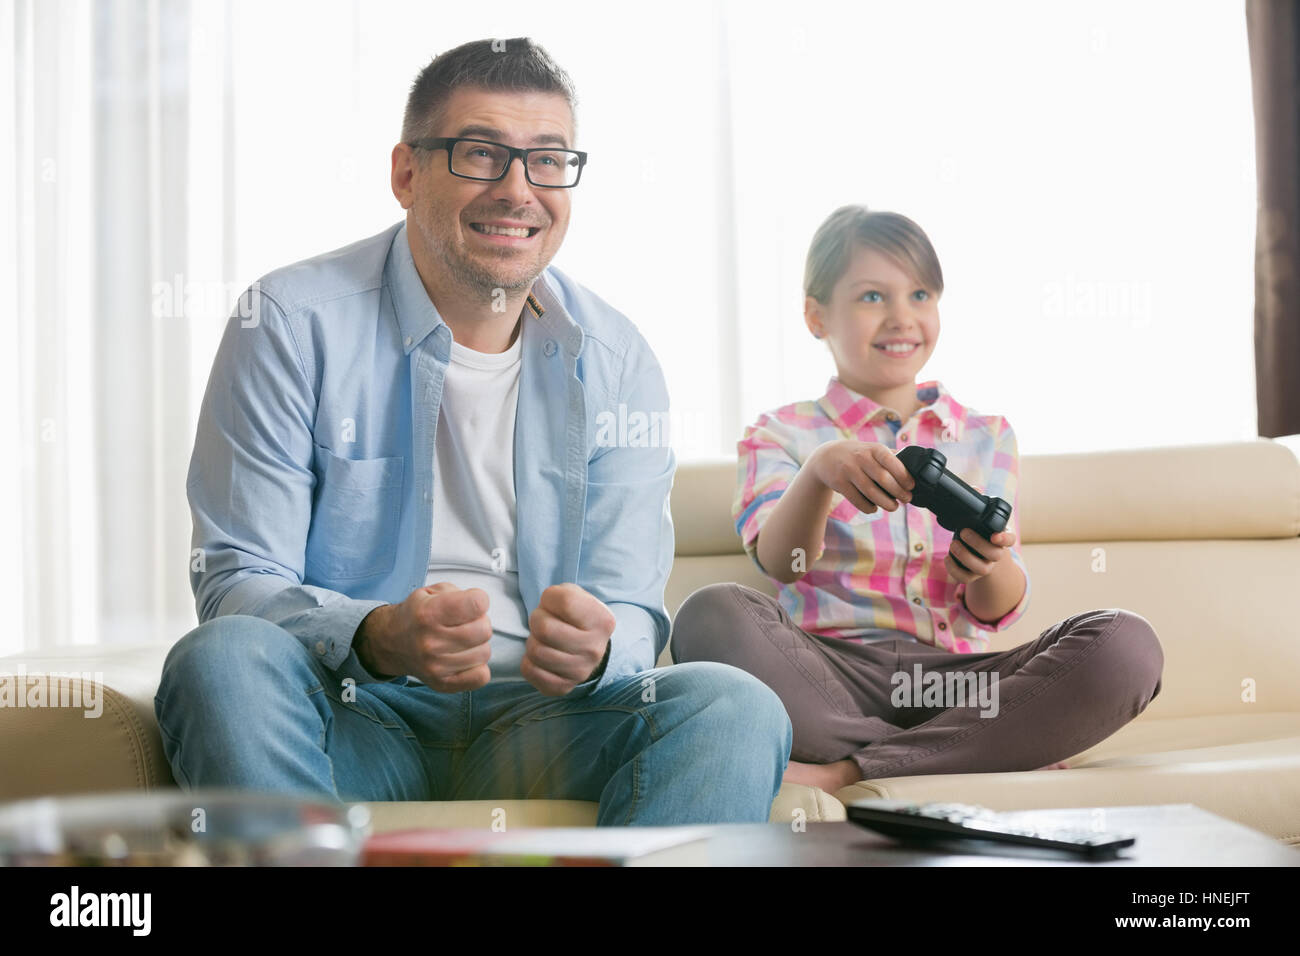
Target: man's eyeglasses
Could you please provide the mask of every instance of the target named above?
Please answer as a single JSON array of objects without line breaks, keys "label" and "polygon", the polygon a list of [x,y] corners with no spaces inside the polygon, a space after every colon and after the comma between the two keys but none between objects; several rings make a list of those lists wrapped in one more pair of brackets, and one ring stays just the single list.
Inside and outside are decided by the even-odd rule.
[{"label": "man's eyeglasses", "polygon": [[447,149],[449,173],[463,178],[485,181],[499,181],[506,175],[510,163],[518,156],[523,163],[527,180],[532,186],[550,188],[571,188],[578,183],[587,158],[586,152],[547,147],[533,148],[518,148],[480,139],[452,137],[420,139],[406,145],[430,150]]}]

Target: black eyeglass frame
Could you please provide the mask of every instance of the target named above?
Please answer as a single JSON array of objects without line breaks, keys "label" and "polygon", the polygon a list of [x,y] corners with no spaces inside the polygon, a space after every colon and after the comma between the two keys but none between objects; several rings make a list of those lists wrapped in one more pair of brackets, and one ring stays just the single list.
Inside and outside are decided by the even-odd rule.
[{"label": "black eyeglass frame", "polygon": [[[418,140],[405,144],[413,148],[420,148],[432,150],[446,149],[448,172],[453,175],[475,181],[495,182],[505,179],[516,156],[522,161],[527,182],[534,187],[551,189],[572,188],[578,185],[588,156],[587,152],[556,147],[519,148],[492,141],[467,137],[437,137]],[[469,176],[452,170],[452,149],[459,142],[478,143],[493,146],[505,150],[509,157],[500,175],[493,177]],[[578,160],[577,175],[573,183],[560,185],[537,183],[531,177],[528,160],[529,154],[537,152],[565,152],[576,156]]]}]

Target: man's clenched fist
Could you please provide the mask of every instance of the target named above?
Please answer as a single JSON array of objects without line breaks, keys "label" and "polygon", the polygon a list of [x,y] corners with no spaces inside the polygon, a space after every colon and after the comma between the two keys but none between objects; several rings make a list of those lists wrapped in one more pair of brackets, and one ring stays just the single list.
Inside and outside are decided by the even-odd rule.
[{"label": "man's clenched fist", "polygon": [[357,656],[371,673],[413,676],[438,692],[451,693],[477,689],[489,683],[490,640],[493,632],[487,613],[489,602],[486,592],[478,588],[463,590],[447,582],[440,582],[431,586],[417,588],[399,605],[384,605],[368,614],[358,631],[361,647]]},{"label": "man's clenched fist", "polygon": [[616,624],[616,619],[608,607],[576,584],[564,583],[549,587],[542,592],[539,603],[529,617],[529,634],[521,667],[521,675],[544,695],[561,696],[590,679],[603,660]]}]

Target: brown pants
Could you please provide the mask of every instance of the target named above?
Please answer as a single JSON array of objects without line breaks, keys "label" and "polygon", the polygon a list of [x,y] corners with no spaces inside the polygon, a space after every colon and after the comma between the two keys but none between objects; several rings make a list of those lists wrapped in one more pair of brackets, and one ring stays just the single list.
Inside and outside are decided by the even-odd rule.
[{"label": "brown pants", "polygon": [[1151,624],[1139,614],[1121,609],[1092,610],[1066,618],[1030,642],[1007,651],[958,654],[918,641],[901,631],[880,631],[899,638],[866,643],[814,635],[797,627],[776,600],[743,584],[712,584],[693,593],[676,613],[670,647],[674,662],[715,661],[739,667],[765,682],[783,701],[795,731],[791,759],[820,765],[848,758],[858,763],[863,779],[910,775],[1034,770],[1078,754],[1105,739],[1142,712],[1160,690],[1164,654]]}]

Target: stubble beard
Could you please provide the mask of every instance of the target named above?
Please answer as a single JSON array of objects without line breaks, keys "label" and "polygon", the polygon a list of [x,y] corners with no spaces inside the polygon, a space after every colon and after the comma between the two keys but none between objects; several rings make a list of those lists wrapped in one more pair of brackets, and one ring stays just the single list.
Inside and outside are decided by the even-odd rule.
[{"label": "stubble beard", "polygon": [[507,293],[526,290],[532,286],[541,270],[534,272],[527,266],[521,265],[516,268],[523,274],[510,275],[504,272],[493,272],[483,268],[466,254],[464,249],[452,241],[446,240],[430,227],[430,222],[436,218],[430,208],[422,211],[416,206],[415,221],[430,256],[449,272],[455,283],[468,292],[488,300],[499,294],[496,290],[503,290]]}]

